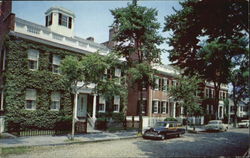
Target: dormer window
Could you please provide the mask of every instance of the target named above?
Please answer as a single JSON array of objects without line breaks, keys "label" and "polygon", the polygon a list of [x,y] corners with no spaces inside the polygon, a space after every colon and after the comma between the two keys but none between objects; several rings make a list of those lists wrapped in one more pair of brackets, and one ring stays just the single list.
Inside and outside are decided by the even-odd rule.
[{"label": "dormer window", "polygon": [[64,15],[60,13],[59,14],[59,19],[58,24],[69,28],[71,29],[72,25],[72,18]]}]

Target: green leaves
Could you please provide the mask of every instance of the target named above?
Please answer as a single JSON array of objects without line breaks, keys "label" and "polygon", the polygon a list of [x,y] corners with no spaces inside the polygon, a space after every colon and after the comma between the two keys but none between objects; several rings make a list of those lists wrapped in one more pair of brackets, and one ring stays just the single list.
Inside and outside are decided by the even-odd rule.
[{"label": "green leaves", "polygon": [[202,109],[200,106],[200,100],[201,102],[199,95],[200,91],[199,90],[199,86],[202,81],[196,76],[190,77],[184,76],[178,78],[178,83],[176,86],[172,86],[170,89],[170,96],[171,96],[177,101],[181,101],[180,104],[180,105],[184,107],[185,115],[193,116],[196,115],[201,115],[202,113]]}]

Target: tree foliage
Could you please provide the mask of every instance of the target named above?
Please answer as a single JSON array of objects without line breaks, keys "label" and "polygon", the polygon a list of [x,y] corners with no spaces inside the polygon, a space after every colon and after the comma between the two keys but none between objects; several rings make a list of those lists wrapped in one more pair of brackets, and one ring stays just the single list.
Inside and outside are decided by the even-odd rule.
[{"label": "tree foliage", "polygon": [[201,100],[199,95],[199,84],[203,81],[196,76],[191,77],[183,76],[178,78],[178,83],[176,86],[172,86],[170,89],[170,96],[173,97],[174,100],[179,101],[179,105],[183,107],[184,109],[185,116],[198,116],[202,114],[202,109],[200,106]]},{"label": "tree foliage", "polygon": [[169,59],[176,65],[183,69],[185,74],[189,75],[198,74],[205,80],[214,82],[215,98],[214,103],[216,111],[217,109],[219,98],[220,85],[223,83],[228,83],[228,79],[230,78],[230,70],[236,65],[232,63],[235,57],[242,55],[245,55],[246,50],[246,46],[243,41],[249,36],[248,23],[247,17],[248,11],[248,2],[245,0],[241,1],[233,0],[189,0],[180,3],[183,9],[179,10],[175,10],[175,14],[165,17],[166,21],[164,30],[173,32],[172,36],[168,39],[168,44],[173,48],[170,52]]},{"label": "tree foliage", "polygon": [[[117,42],[117,44],[114,48],[115,52],[126,59],[127,72],[126,77],[134,83],[130,84],[131,85],[137,84],[141,87],[140,92],[141,101],[142,101],[142,84],[144,83],[148,84],[151,80],[152,72],[151,62],[160,63],[160,58],[161,50],[158,46],[163,43],[164,38],[159,35],[158,29],[160,28],[160,24],[156,20],[157,12],[155,9],[138,6],[136,4],[136,0],[132,5],[128,4],[128,6],[124,8],[118,8],[110,11],[114,17],[113,27],[117,29],[115,36],[113,40]],[[142,107],[141,103],[140,104],[139,113],[140,127],[138,132],[141,133],[142,131],[142,115],[141,111]]]}]

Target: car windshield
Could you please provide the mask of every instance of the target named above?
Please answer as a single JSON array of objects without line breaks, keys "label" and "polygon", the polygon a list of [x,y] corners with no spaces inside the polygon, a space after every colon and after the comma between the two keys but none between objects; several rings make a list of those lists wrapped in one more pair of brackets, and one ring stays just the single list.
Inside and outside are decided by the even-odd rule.
[{"label": "car windshield", "polygon": [[212,121],[207,124],[218,124],[220,123],[216,121]]},{"label": "car windshield", "polygon": [[164,122],[157,122],[154,127],[165,127],[166,125],[166,123]]}]

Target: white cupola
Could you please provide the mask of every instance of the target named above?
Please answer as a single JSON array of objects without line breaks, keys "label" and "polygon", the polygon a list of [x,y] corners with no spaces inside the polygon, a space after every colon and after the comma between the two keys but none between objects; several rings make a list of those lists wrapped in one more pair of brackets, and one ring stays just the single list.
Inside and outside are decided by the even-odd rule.
[{"label": "white cupola", "polygon": [[52,31],[65,36],[72,37],[74,36],[74,30],[75,18],[75,14],[71,11],[61,7],[52,7],[46,11],[45,14],[45,26],[51,29],[51,31]]}]

